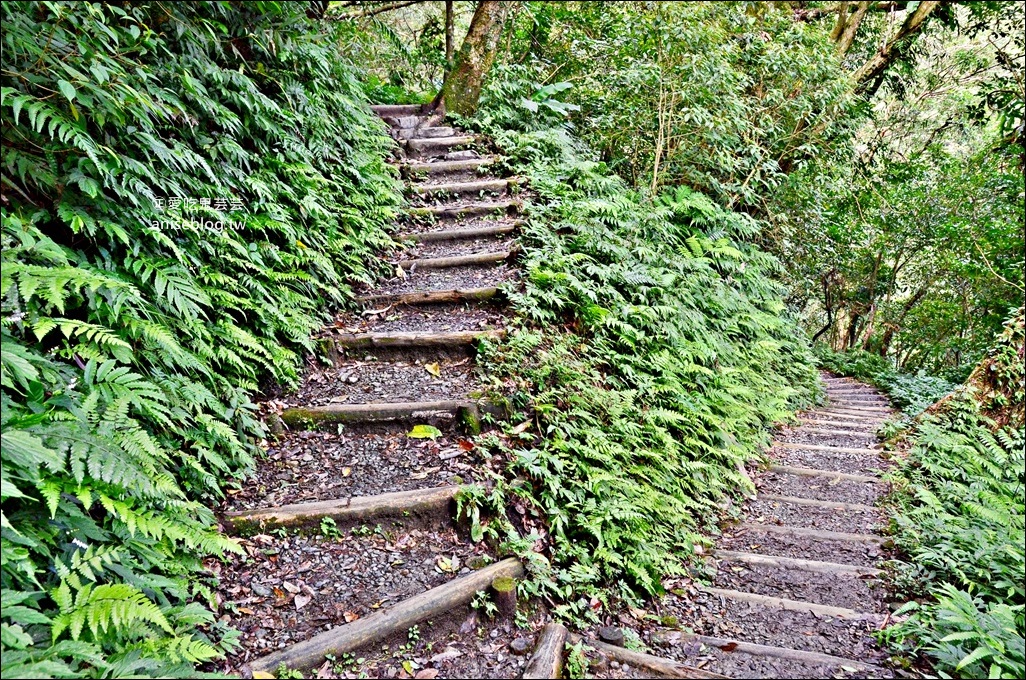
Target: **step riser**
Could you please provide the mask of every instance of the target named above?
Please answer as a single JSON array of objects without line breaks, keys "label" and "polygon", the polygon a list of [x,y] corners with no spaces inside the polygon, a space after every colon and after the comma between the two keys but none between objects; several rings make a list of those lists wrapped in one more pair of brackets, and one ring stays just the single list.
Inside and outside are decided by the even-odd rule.
[{"label": "step riser", "polygon": [[489,300],[497,297],[500,292],[497,287],[487,287],[485,288],[442,291],[430,291],[390,295],[375,295],[359,297],[358,302],[367,307],[375,308],[387,305],[422,305],[446,302],[478,301]]},{"label": "step riser", "polygon": [[411,162],[402,167],[403,173],[410,176],[436,175],[446,173],[475,171],[482,167],[486,167],[494,163],[494,158],[486,158],[456,161],[443,161],[428,163]]},{"label": "step riser", "polygon": [[484,181],[455,183],[431,186],[412,186],[414,193],[421,197],[440,197],[448,195],[476,195],[484,193],[499,195],[505,193],[509,187],[510,182],[506,180],[490,180]]},{"label": "step riser", "polygon": [[482,340],[498,340],[505,337],[505,330],[495,330],[482,332],[422,333],[381,333],[349,334],[328,339],[339,350],[375,348],[451,348],[472,347]]},{"label": "step riser", "polygon": [[449,137],[429,139],[411,139],[406,141],[406,145],[408,152],[415,154],[442,153],[460,148],[464,148],[473,144],[475,140],[474,136],[461,136],[457,137]]},{"label": "step riser", "polygon": [[368,497],[356,497],[337,500],[305,503],[227,513],[225,518],[235,533],[246,535],[258,532],[262,533],[278,527],[293,528],[316,526],[323,518],[329,518],[343,526],[385,518],[396,518],[451,517],[450,506],[460,487],[453,486],[434,489],[391,493]]},{"label": "step riser", "polygon": [[402,261],[399,263],[399,267],[407,271],[418,271],[478,265],[492,265],[506,262],[512,255],[512,251],[502,251],[489,253],[480,253],[442,258],[426,258]]},{"label": "step riser", "polygon": [[458,219],[463,217],[497,215],[516,213],[520,210],[521,204],[516,201],[501,202],[469,205],[452,208],[444,207],[436,207],[414,208],[410,209],[409,214],[411,218],[431,218],[439,220],[448,219]]},{"label": "step riser", "polygon": [[514,233],[519,224],[474,229],[450,230],[412,234],[402,238],[421,243],[452,241],[500,236]]}]

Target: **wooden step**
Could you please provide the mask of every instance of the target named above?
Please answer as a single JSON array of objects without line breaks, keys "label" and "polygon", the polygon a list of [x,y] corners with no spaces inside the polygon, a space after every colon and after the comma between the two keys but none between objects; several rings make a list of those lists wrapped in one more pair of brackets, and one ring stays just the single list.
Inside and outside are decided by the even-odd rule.
[{"label": "wooden step", "polygon": [[512,250],[497,251],[436,258],[421,258],[399,261],[398,266],[403,269],[411,271],[446,268],[490,264],[496,264],[507,261],[512,255]]},{"label": "wooden step", "polygon": [[400,236],[401,239],[423,243],[493,237],[512,233],[524,222],[520,220],[513,223],[474,228],[446,230],[411,234]]},{"label": "wooden step", "polygon": [[425,105],[371,105],[370,108],[374,113],[381,117],[388,116],[409,116],[424,113]]},{"label": "wooden step", "polygon": [[443,126],[433,126],[421,125],[412,129],[404,130],[402,136],[406,139],[427,139],[457,136],[457,131],[451,127]]},{"label": "wooden step", "polygon": [[[675,633],[670,635],[680,635],[680,639],[697,643],[710,647],[737,653],[778,658],[816,666],[817,665],[850,667],[863,670],[883,672],[884,669],[876,665],[853,659],[823,653],[757,644],[738,640],[693,634],[683,632]],[[879,673],[875,673],[869,677],[884,677]]]},{"label": "wooden step", "polygon": [[444,150],[459,146],[466,146],[472,144],[476,141],[476,137],[472,135],[457,135],[459,136],[417,139],[412,139],[406,140],[406,146],[409,151],[413,153],[420,153],[430,151]]},{"label": "wooden step", "polygon": [[451,172],[475,171],[479,168],[493,164],[495,160],[495,156],[487,156],[482,158],[452,161],[425,162],[413,161],[407,163],[402,166],[402,170],[409,175],[439,174]]},{"label": "wooden step", "polygon": [[806,612],[821,616],[826,616],[843,619],[881,618],[875,615],[861,612],[847,608],[837,607],[810,602],[788,599],[733,590],[702,586],[698,586],[699,590],[707,594],[731,600],[791,611]]},{"label": "wooden step", "polygon": [[863,504],[821,500],[773,494],[760,493],[756,496],[756,500],[807,506],[820,508],[866,512],[878,512],[881,510],[873,506]]},{"label": "wooden step", "polygon": [[809,477],[817,477],[864,483],[869,483],[884,484],[883,480],[877,477],[807,468],[775,464],[769,464],[766,469],[776,473],[786,474]]},{"label": "wooden step", "polygon": [[391,332],[354,334],[350,333],[332,336],[328,340],[334,343],[337,347],[349,349],[375,347],[456,347],[472,345],[481,340],[497,340],[505,337],[506,331],[501,329],[478,331],[430,332]]},{"label": "wooden step", "polygon": [[521,201],[511,200],[472,203],[456,206],[432,206],[411,208],[408,213],[412,217],[431,217],[436,219],[457,218],[479,215],[500,214],[519,211],[522,206]]},{"label": "wooden step", "polygon": [[875,433],[878,428],[875,424],[871,423],[836,420],[832,420],[825,418],[819,419],[803,419],[801,423],[810,425],[814,427],[821,426],[828,426],[848,429],[865,428],[857,431],[871,433]]},{"label": "wooden step", "polygon": [[884,414],[868,414],[861,412],[844,411],[836,408],[828,408],[820,412],[832,416],[842,416],[852,418],[862,419],[868,422],[873,422],[882,423],[886,421],[886,416],[892,415],[890,413]]},{"label": "wooden step", "polygon": [[332,404],[323,406],[297,407],[285,409],[281,415],[281,421],[293,427],[311,424],[341,423],[345,424],[382,422],[394,420],[408,420],[440,414],[459,416],[462,410],[472,410],[479,407],[478,403],[470,400],[441,400],[443,401],[346,404]]},{"label": "wooden step", "polygon": [[820,561],[765,555],[761,554],[726,550],[714,550],[714,557],[733,562],[737,562],[754,566],[763,566],[818,573],[864,576],[864,575],[875,576],[883,573],[881,570],[869,567]]},{"label": "wooden step", "polygon": [[[594,649],[604,656],[634,669],[642,669],[654,673],[657,677],[682,678],[708,680],[729,680],[728,676],[718,674],[672,660],[610,644],[593,639],[585,639],[573,634],[570,639],[573,644],[582,643],[586,646]],[[651,677],[645,674],[631,677]]]},{"label": "wooden step", "polygon": [[822,540],[859,543],[884,543],[884,538],[869,534],[859,534],[789,526],[785,525],[742,523],[739,527],[747,532],[797,536]]},{"label": "wooden step", "polygon": [[249,533],[250,528],[258,528],[262,532],[277,527],[298,527],[314,525],[324,518],[330,518],[340,523],[348,523],[366,521],[387,517],[402,517],[432,515],[444,513],[461,487],[453,485],[444,487],[389,493],[372,496],[362,496],[229,512],[225,513],[225,519],[236,532]]},{"label": "wooden step", "polygon": [[880,449],[872,448],[859,448],[837,447],[826,445],[816,445],[785,442],[773,443],[774,448],[780,448],[804,450],[832,452],[868,454],[877,454],[881,453]]},{"label": "wooden step", "polygon": [[837,436],[846,436],[875,437],[875,431],[867,430],[860,431],[840,429],[833,429],[803,426],[798,432]]},{"label": "wooden step", "polygon": [[433,304],[445,302],[476,301],[491,299],[499,295],[499,289],[495,287],[481,287],[479,288],[435,290],[431,291],[418,291],[406,293],[365,295],[358,297],[357,301],[365,306],[376,307],[383,305],[414,304]]},{"label": "wooden step", "polygon": [[446,195],[451,194],[479,194],[484,192],[499,193],[505,192],[510,185],[510,181],[506,179],[489,179],[482,180],[429,185],[415,185],[411,186],[412,191],[421,196],[432,196],[440,194]]},{"label": "wooden step", "polygon": [[545,680],[562,678],[562,673],[565,647],[569,633],[568,629],[560,623],[550,622],[544,627],[539,635],[534,651],[528,661],[521,677],[525,680]]},{"label": "wooden step", "polygon": [[487,590],[495,579],[500,577],[519,578],[525,573],[521,562],[515,558],[508,558],[470,574],[460,577],[403,601],[388,609],[378,611],[364,618],[331,629],[304,641],[266,655],[251,662],[250,670],[273,674],[282,665],[289,669],[306,671],[324,664],[325,655],[341,656],[386,638],[396,633],[405,633],[411,627],[424,621],[442,616],[470,602],[477,593]]}]

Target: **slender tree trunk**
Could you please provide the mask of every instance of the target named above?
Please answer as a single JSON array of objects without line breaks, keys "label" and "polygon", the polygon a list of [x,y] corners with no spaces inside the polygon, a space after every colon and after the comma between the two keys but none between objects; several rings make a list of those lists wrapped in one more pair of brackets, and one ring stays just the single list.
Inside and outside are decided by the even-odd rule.
[{"label": "slender tree trunk", "polygon": [[446,78],[435,104],[443,104],[446,110],[462,115],[472,115],[476,109],[484,81],[494,61],[505,22],[516,3],[493,0],[482,0],[476,7],[467,35]]},{"label": "slender tree trunk", "polygon": [[452,68],[454,48],[454,23],[453,0],[445,0],[445,64],[446,62],[445,72],[447,77]]},{"label": "slender tree trunk", "polygon": [[848,52],[854,41],[858,29],[864,17],[870,8],[871,2],[859,2],[854,12],[849,17],[846,10],[840,13],[836,24],[834,30],[836,37],[832,34],[835,41],[837,54],[842,57]]}]

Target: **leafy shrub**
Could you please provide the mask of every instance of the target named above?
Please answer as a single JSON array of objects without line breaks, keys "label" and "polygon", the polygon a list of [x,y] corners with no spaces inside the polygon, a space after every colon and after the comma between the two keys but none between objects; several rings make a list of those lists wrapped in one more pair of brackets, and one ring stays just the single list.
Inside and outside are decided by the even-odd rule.
[{"label": "leafy shrub", "polygon": [[384,230],[400,197],[383,159],[390,142],[366,107],[353,70],[334,55],[332,29],[310,28],[301,6],[278,3],[30,3],[3,3],[3,242],[0,424],[2,428],[2,659],[4,676],[192,675],[194,665],[231,647],[233,636],[214,623],[212,581],[201,560],[239,548],[217,533],[208,504],[226,483],[246,473],[263,430],[250,397],[262,381],[292,382],[310,335],[331,308],[349,300],[348,280],[371,278],[369,255],[390,241]]},{"label": "leafy shrub", "polygon": [[535,193],[521,238],[526,281],[523,291],[509,291],[524,324],[487,355],[493,380],[529,424],[489,443],[509,464],[489,500],[498,511],[512,498],[538,510],[547,523],[550,564],[531,549],[539,536],[522,536],[499,516],[484,529],[522,545],[535,563],[536,587],[549,590],[564,602],[558,613],[570,617],[593,617],[595,599],[608,602],[611,593],[627,598],[660,592],[663,575],[681,572],[692,558],[699,531],[721,512],[716,504],[750,484],[739,468],[769,440],[768,426],[810,399],[818,379],[804,337],[784,314],[781,287],[772,280],[778,263],[749,242],[759,229],[754,219],[722,209],[703,196],[682,188],[652,200],[630,189],[589,156],[563,127],[550,125],[559,106],[547,106],[545,116],[535,116],[539,89],[529,81],[493,83],[476,123],[490,132]]}]

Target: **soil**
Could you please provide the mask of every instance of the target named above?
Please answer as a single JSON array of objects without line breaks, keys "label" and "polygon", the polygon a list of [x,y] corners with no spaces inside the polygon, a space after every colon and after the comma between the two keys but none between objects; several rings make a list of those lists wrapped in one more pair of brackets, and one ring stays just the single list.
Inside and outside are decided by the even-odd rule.
[{"label": "soil", "polygon": [[406,274],[406,278],[396,278],[383,283],[374,290],[374,294],[390,295],[419,292],[499,286],[517,279],[518,270],[506,264],[497,264],[427,270],[423,271],[414,271]]},{"label": "soil", "polygon": [[769,453],[770,459],[777,463],[785,465],[854,474],[868,475],[888,467],[889,463],[872,452],[860,453],[849,453],[838,451],[822,451],[802,449],[780,448],[774,448]]},{"label": "soil", "polygon": [[777,495],[792,496],[818,500],[834,501],[870,505],[874,505],[877,499],[884,494],[886,488],[883,484],[850,481],[836,478],[813,477],[768,472],[763,475],[759,487],[762,492]]},{"label": "soil", "polygon": [[477,452],[463,450],[469,444],[456,434],[444,431],[435,441],[408,438],[409,426],[392,425],[373,428],[343,428],[341,432],[328,430],[290,431],[268,448],[266,458],[258,468],[255,476],[240,490],[230,493],[222,510],[241,510],[312,501],[345,498],[479,481],[475,472],[479,462]]},{"label": "soil", "polygon": [[474,331],[501,328],[504,324],[500,310],[493,303],[447,303],[432,305],[402,305],[388,307],[376,314],[366,314],[359,316],[348,315],[339,318],[333,327],[326,329],[325,335],[330,335],[334,332],[349,333],[378,332],[378,333],[423,331],[428,332],[445,332]]},{"label": "soil", "polygon": [[221,570],[220,596],[224,599],[220,621],[240,630],[242,650],[228,658],[223,670],[230,672],[256,657],[308,638],[330,628],[355,620],[468,572],[467,562],[478,555],[451,527],[436,531],[407,530],[388,527],[359,527],[336,537],[310,536],[287,534],[280,536],[259,535],[239,540],[247,552],[245,556],[233,556]]},{"label": "soil", "polygon": [[770,518],[774,518],[786,525],[824,530],[854,533],[872,533],[882,525],[883,512],[875,511],[844,510],[769,501],[756,499],[747,503],[746,507],[750,521],[764,523]]},{"label": "soil", "polygon": [[427,242],[418,245],[403,253],[403,259],[422,258],[436,258],[457,256],[480,253],[487,253],[508,251],[515,240],[509,235],[499,235],[497,236],[449,241]]},{"label": "soil", "polygon": [[847,574],[827,574],[735,563],[728,560],[720,560],[714,584],[718,588],[741,590],[746,592],[860,610],[872,606],[874,602],[881,599],[882,591],[880,582],[876,579],[867,579]]},{"label": "soil", "polygon": [[377,360],[376,356],[386,354],[378,349],[357,350],[364,360],[345,360],[338,366],[309,373],[305,378],[299,392],[289,401],[306,406],[318,406],[340,403],[396,402],[450,400],[463,399],[479,389],[473,367],[468,357],[457,359],[438,355],[437,351],[425,351],[408,353],[404,360]]},{"label": "soil", "polygon": [[808,559],[860,566],[874,566],[882,559],[883,551],[878,544],[840,541],[764,533],[747,533],[742,530],[738,530],[718,541],[717,547],[742,552],[751,552],[774,556]]}]

